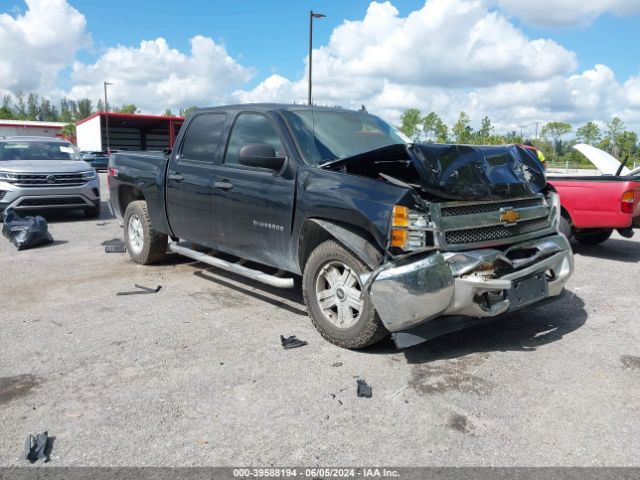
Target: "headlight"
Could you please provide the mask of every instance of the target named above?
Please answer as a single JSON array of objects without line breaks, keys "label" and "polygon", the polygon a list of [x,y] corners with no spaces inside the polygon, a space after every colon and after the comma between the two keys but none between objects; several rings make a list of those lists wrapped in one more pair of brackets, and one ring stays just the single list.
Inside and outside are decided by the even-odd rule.
[{"label": "headlight", "polygon": [[12,183],[18,180],[15,174],[7,172],[0,171],[0,181],[5,181],[9,183]]},{"label": "headlight", "polygon": [[390,247],[400,249],[405,252],[417,250],[427,247],[427,238],[430,231],[428,228],[429,222],[426,214],[412,210],[404,206],[397,205],[393,207],[392,216]]},{"label": "headlight", "polygon": [[95,170],[90,170],[92,171],[81,172],[81,175],[83,179],[88,180],[94,179],[96,176],[96,174]]}]

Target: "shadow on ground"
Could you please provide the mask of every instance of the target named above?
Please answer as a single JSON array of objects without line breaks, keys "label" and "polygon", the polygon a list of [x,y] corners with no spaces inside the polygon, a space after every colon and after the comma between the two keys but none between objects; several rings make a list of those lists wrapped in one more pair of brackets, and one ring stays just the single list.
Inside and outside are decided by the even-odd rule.
[{"label": "shadow on ground", "polygon": [[[585,324],[587,316],[583,301],[577,296],[570,293],[567,297],[548,305],[521,311],[506,316],[489,323],[445,335],[404,350],[403,352],[409,364],[418,364],[457,358],[480,352],[535,351],[540,346],[561,340],[566,335],[576,330]],[[389,354],[398,351],[390,338],[363,351],[372,354]]]},{"label": "shadow on ground", "polygon": [[610,239],[598,245],[586,245],[571,242],[574,254],[616,261],[630,262],[633,263],[640,261],[640,243],[632,240],[614,239]]}]

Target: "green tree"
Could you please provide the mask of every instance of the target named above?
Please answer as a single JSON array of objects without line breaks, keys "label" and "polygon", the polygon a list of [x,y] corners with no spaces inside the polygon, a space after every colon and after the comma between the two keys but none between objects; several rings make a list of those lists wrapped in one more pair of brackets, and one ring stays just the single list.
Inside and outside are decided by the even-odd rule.
[{"label": "green tree", "polygon": [[166,109],[163,113],[162,116],[174,116],[174,115],[170,109]]},{"label": "green tree", "polygon": [[27,98],[27,115],[28,119],[34,121],[38,119],[39,105],[39,98],[37,94],[30,92]]},{"label": "green tree", "polygon": [[90,99],[85,98],[77,101],[76,106],[76,111],[74,116],[75,120],[80,120],[85,118],[89,116],[93,113],[92,102]]},{"label": "green tree", "polygon": [[541,132],[543,137],[550,137],[553,139],[554,153],[554,159],[557,160],[559,147],[558,143],[561,136],[565,135],[570,132],[572,129],[571,125],[565,122],[554,121],[548,123],[543,127]]},{"label": "green tree", "polygon": [[473,130],[470,125],[470,119],[465,112],[460,112],[458,119],[452,128],[452,132],[456,143],[464,144],[468,144],[472,142],[473,138]]},{"label": "green tree", "polygon": [[96,111],[99,112],[105,112],[105,108],[104,103],[102,99],[99,99],[96,105]]},{"label": "green tree", "polygon": [[15,119],[13,108],[13,101],[11,95],[4,95],[2,99],[2,105],[0,108],[0,118],[5,119]]},{"label": "green tree", "polygon": [[68,123],[61,129],[61,133],[67,138],[71,138],[75,139],[76,133],[76,127],[74,123]]},{"label": "green tree", "polygon": [[53,106],[49,100],[45,98],[43,98],[40,103],[37,118],[41,121],[58,121],[58,112],[55,106]]},{"label": "green tree", "polygon": [[416,140],[420,133],[420,129],[419,127],[422,122],[420,110],[412,108],[407,110],[401,115],[400,119],[401,123],[400,127],[400,131],[413,140]]},{"label": "green tree", "polygon": [[196,106],[190,106],[185,109],[181,108],[179,112],[179,116],[183,116],[183,117],[188,115],[194,111],[198,109],[198,107]]},{"label": "green tree", "polygon": [[620,137],[625,130],[625,125],[623,121],[618,117],[614,117],[607,125],[607,130],[605,138],[609,140],[608,144],[609,148],[606,150],[615,157],[619,156],[621,148],[619,143]]},{"label": "green tree", "polygon": [[430,142],[441,143],[446,143],[448,136],[448,127],[435,112],[431,112],[422,119],[422,129],[425,135],[426,140]]},{"label": "green tree", "polygon": [[16,101],[16,107],[14,111],[15,118],[20,120],[24,120],[28,119],[27,108],[25,100],[24,92],[19,90],[15,95]]},{"label": "green tree", "polygon": [[491,123],[490,117],[486,116],[482,119],[480,129],[476,133],[475,137],[478,144],[490,144],[492,135],[494,128]]},{"label": "green tree", "polygon": [[138,112],[139,112],[135,104],[126,104],[114,109],[114,112],[130,114],[134,114]]},{"label": "green tree", "polygon": [[600,140],[601,136],[600,131],[600,127],[593,122],[588,122],[576,130],[576,140],[581,143],[586,143],[590,145],[596,145]]}]

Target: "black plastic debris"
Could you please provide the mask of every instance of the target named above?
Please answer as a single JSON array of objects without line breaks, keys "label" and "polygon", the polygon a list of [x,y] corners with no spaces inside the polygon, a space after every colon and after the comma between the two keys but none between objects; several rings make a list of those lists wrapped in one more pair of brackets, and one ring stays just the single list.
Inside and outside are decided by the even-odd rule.
[{"label": "black plastic debris", "polygon": [[44,432],[36,435],[31,434],[26,438],[24,449],[25,459],[33,463],[39,460],[43,460],[45,462],[49,461],[49,449],[47,448],[50,443],[48,432]]},{"label": "black plastic debris", "polygon": [[156,288],[152,288],[143,286],[136,284],[134,284],[135,287],[139,289],[140,290],[130,291],[119,292],[115,295],[120,296],[130,295],[145,294],[157,293],[161,290],[162,286],[158,285]]},{"label": "black plastic debris", "polygon": [[295,336],[285,337],[282,335],[280,335],[281,342],[284,349],[289,349],[301,347],[308,344],[307,342],[299,339]]},{"label": "black plastic debris", "polygon": [[108,240],[104,241],[101,245],[105,246],[105,253],[126,253],[126,246],[123,240],[115,238],[115,239]]},{"label": "black plastic debris", "polygon": [[358,397],[362,397],[371,398],[372,396],[372,388],[362,379],[358,379],[357,382],[357,395]]},{"label": "black plastic debris", "polygon": [[2,230],[3,235],[11,241],[16,246],[18,250],[24,250],[47,244],[52,243],[53,239],[48,231],[48,226],[45,218],[38,216],[33,217],[29,216],[22,218],[18,216],[14,210],[11,208],[4,211],[4,222]]}]

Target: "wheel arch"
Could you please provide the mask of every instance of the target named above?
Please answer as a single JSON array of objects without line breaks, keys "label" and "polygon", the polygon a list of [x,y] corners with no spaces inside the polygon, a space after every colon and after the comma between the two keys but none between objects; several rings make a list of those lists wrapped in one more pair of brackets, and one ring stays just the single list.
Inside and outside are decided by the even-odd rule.
[{"label": "wheel arch", "polygon": [[118,207],[120,211],[121,216],[123,216],[129,204],[133,202],[139,200],[146,200],[143,192],[138,188],[134,186],[130,185],[120,185],[118,189]]},{"label": "wheel arch", "polygon": [[312,251],[319,245],[325,241],[331,239],[335,240],[373,270],[380,265],[383,259],[383,253],[375,245],[373,237],[364,230],[327,219],[309,218],[303,223],[299,237],[298,256],[300,271],[303,272],[306,263]]}]

